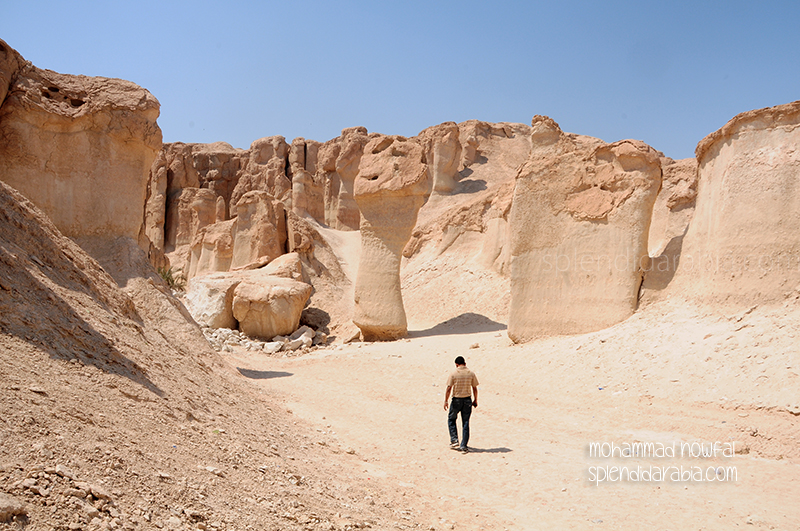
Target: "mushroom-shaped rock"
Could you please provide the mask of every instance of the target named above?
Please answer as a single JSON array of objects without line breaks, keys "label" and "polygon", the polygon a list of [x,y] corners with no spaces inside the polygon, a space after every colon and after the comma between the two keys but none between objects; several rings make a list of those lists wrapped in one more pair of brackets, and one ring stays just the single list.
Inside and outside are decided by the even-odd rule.
[{"label": "mushroom-shaped rock", "polygon": [[279,335],[288,335],[297,329],[302,311],[312,292],[312,286],[292,279],[273,277],[264,275],[256,280],[245,280],[238,284],[234,290],[233,303],[233,315],[238,322],[240,331],[249,336],[269,339]]},{"label": "mushroom-shaped rock", "polygon": [[366,340],[392,340],[407,334],[407,322],[402,299],[399,273],[402,250],[410,238],[419,210],[430,194],[430,179],[423,158],[423,147],[418,143],[401,137],[379,136],[366,144],[355,183],[355,198],[361,214],[360,227],[362,245],[355,290],[354,322],[360,329]]},{"label": "mushroom-shaped rock", "polygon": [[624,140],[610,145],[594,138],[565,134],[551,118],[536,116],[532,123],[532,150],[528,160],[518,172],[509,223],[511,231],[511,299],[508,337],[517,342],[544,335],[585,333],[612,325],[630,316],[635,309],[644,269],[648,268],[647,235],[653,206],[661,181],[659,153],[640,141]]}]

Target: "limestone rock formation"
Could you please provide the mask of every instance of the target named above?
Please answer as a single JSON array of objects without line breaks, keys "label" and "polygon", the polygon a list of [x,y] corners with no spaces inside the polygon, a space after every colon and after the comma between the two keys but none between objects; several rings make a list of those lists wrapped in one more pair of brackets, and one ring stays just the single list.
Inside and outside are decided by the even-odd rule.
[{"label": "limestone rock formation", "polygon": [[651,299],[651,294],[662,290],[667,287],[673,278],[680,264],[683,238],[694,214],[698,180],[696,159],[692,158],[675,161],[663,156],[661,160],[662,174],[662,187],[657,196],[653,209],[648,239],[648,253],[651,258],[649,266],[646,270],[642,286],[643,300]]},{"label": "limestone rock formation", "polygon": [[139,231],[143,228],[149,169],[161,146],[161,132],[156,122],[159,112],[159,102],[148,91],[128,81],[98,77],[67,75],[37,68],[25,62],[5,42],[0,42],[0,90],[5,97],[0,108],[0,179],[17,189],[45,212],[63,233],[70,236],[128,237],[138,241],[146,251],[150,244]]},{"label": "limestone rock formation", "polygon": [[275,259],[262,269],[263,273],[269,275],[297,280],[303,282],[310,283],[308,276],[304,269],[300,255],[294,251],[283,255]]},{"label": "limestone rock formation", "polygon": [[238,284],[234,290],[233,307],[233,315],[239,323],[239,329],[248,336],[269,339],[279,335],[288,335],[298,328],[302,310],[312,292],[312,286],[290,279],[263,275],[256,282],[245,280]]},{"label": "limestone rock formation", "polygon": [[236,220],[232,219],[206,226],[199,230],[191,245],[191,254],[189,262],[187,278],[191,279],[196,276],[212,272],[228,271],[231,266],[233,255],[234,231]]},{"label": "limestone rock formation", "polygon": [[511,299],[508,335],[515,343],[543,335],[584,333],[609,326],[630,316],[636,307],[643,271],[648,265],[647,237],[652,209],[661,181],[660,154],[642,142],[630,140],[607,144],[597,139],[563,133],[552,119],[536,115],[532,122],[531,140],[533,145],[529,159],[519,170],[510,216],[511,238]]},{"label": "limestone rock formation", "polygon": [[673,283],[676,289],[687,298],[703,302],[740,306],[779,301],[800,284],[800,169],[800,100],[792,103],[743,113],[736,116],[720,129],[701,140],[696,149],[699,178],[695,213],[684,239],[679,268]]},{"label": "limestone rock formation", "polygon": [[217,218],[216,195],[213,191],[206,188],[184,188],[172,195],[167,206],[165,219],[169,230],[163,236],[168,249],[174,249],[191,244],[200,229],[216,222]]},{"label": "limestone rock formation", "polygon": [[462,148],[459,137],[459,126],[453,122],[445,122],[445,123],[423,130],[418,136],[423,144],[429,173],[433,183],[433,192],[447,194],[453,192],[456,188],[456,184],[459,177],[458,173],[461,165]]},{"label": "limestone rock formation", "polygon": [[236,215],[233,230],[233,243],[231,268],[238,268],[259,260],[272,260],[285,253],[286,239],[286,221],[283,204],[270,196],[266,191],[250,191],[243,196],[236,205]]},{"label": "limestone rock formation", "polygon": [[354,181],[356,177],[364,148],[369,139],[366,128],[362,127],[352,127],[343,130],[341,136],[324,143],[319,149],[318,156],[318,170],[324,183],[325,223],[335,229],[348,230],[358,230],[360,220],[358,207],[354,199]]},{"label": "limestone rock formation", "polygon": [[289,147],[282,136],[273,136],[260,139],[253,142],[249,150],[243,154],[242,169],[237,175],[231,175],[230,182],[234,189],[228,200],[229,207],[237,204],[240,198],[250,191],[259,190],[268,192],[271,196],[285,203],[288,208],[291,204],[291,183],[286,173],[287,163],[287,158],[289,154]]},{"label": "limestone rock formation", "polygon": [[527,160],[531,149],[530,125],[506,123],[494,124],[473,120],[458,124],[462,155],[455,187],[451,194],[433,193],[420,211],[411,239],[403,251],[404,260],[401,272],[404,305],[408,314],[414,316],[415,325],[434,325],[461,315],[479,313],[491,321],[506,323],[510,298],[509,270],[510,266],[508,215],[510,211],[516,174],[519,166]]},{"label": "limestone rock formation", "polygon": [[366,340],[387,340],[404,336],[407,332],[407,322],[402,299],[399,273],[402,250],[410,238],[420,208],[429,197],[431,184],[424,158],[423,147],[418,143],[401,137],[379,136],[367,142],[354,186],[355,198],[361,213],[360,229],[362,245],[355,291],[355,305],[353,322],[358,326]]},{"label": "limestone rock formation", "polygon": [[184,297],[184,303],[192,316],[199,324],[213,328],[237,329],[237,323],[233,315],[233,292],[235,288],[242,280],[242,275],[231,273],[212,273],[190,279]]}]

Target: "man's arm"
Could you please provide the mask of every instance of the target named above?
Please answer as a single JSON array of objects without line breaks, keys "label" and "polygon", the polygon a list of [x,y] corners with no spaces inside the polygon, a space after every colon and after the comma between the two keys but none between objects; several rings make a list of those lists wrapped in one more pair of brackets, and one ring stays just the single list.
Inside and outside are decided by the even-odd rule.
[{"label": "man's arm", "polygon": [[448,403],[450,394],[452,387],[453,386],[447,386],[446,391],[444,402],[444,409],[447,410],[448,408]]},{"label": "man's arm", "polygon": [[473,403],[472,405],[477,408],[478,406],[478,388],[475,386],[473,386],[472,389],[474,397]]}]

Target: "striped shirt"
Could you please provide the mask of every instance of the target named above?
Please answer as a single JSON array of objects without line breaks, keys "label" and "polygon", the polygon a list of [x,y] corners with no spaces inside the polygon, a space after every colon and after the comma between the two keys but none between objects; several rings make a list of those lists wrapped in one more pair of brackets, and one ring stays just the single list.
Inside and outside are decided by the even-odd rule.
[{"label": "striped shirt", "polygon": [[471,397],[471,393],[472,387],[477,387],[479,384],[478,380],[475,374],[465,366],[460,366],[453,372],[449,376],[447,380],[447,387],[452,387],[453,397],[456,398],[467,398]]}]

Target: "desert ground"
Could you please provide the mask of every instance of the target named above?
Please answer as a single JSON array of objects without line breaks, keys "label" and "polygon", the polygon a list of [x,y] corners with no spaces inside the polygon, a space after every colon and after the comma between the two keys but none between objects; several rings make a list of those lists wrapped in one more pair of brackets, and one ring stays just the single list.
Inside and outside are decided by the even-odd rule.
[{"label": "desert ground", "polygon": [[[506,337],[504,324],[469,314],[434,326],[412,326],[409,339],[389,343],[349,344],[297,357],[271,357],[238,351],[224,359],[242,375],[282,400],[287,408],[314,428],[317,443],[355,449],[359,462],[330,461],[345,475],[375,484],[376,496],[396,507],[409,506],[418,520],[433,529],[661,529],[665,530],[753,528],[796,529],[800,511],[792,501],[800,496],[797,413],[748,401],[757,391],[770,398],[786,390],[770,385],[773,370],[790,372],[797,380],[797,361],[771,359],[770,353],[796,342],[799,306],[796,298],[778,313],[756,309],[746,315],[720,316],[665,303],[608,330],[576,337],[548,339],[515,346]],[[479,403],[471,418],[470,454],[449,450],[443,399],[446,378],[457,355],[463,355],[480,380]],[[601,475],[589,468],[616,466],[734,467],[736,476],[732,481],[592,482]],[[615,458],[589,457],[590,442],[632,443],[637,441],[679,445],[677,457]],[[680,443],[735,444],[734,456],[713,458],[680,456]],[[730,354],[720,346],[733,343],[748,356],[720,373],[716,361]]]}]

